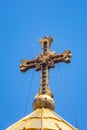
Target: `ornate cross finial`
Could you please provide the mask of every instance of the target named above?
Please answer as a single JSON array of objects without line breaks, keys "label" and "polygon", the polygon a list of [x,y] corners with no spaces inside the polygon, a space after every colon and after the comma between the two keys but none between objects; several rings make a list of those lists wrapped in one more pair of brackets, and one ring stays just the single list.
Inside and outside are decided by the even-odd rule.
[{"label": "ornate cross finial", "polygon": [[47,37],[42,38],[44,39],[39,39],[39,41],[42,45],[42,54],[38,55],[37,55],[36,59],[32,60],[22,60],[22,64],[20,65],[20,69],[22,72],[26,72],[28,70],[35,67],[36,71],[40,71],[41,72],[40,81],[40,88],[38,93],[37,94],[33,103],[33,106],[34,110],[38,108],[42,108],[42,107],[46,108],[50,108],[50,109],[54,110],[55,105],[54,104],[53,96],[51,92],[48,84],[49,74],[49,69],[53,68],[53,66],[54,68],[56,63],[63,62],[70,63],[70,59],[72,56],[71,51],[69,50],[67,50],[60,54],[56,54],[55,52],[50,52],[50,46],[53,40],[53,38],[51,37],[45,36]]}]

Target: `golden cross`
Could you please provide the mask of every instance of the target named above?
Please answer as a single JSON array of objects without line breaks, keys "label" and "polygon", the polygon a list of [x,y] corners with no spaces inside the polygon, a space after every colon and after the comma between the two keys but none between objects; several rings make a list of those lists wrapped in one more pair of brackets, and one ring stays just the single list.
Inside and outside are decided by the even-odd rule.
[{"label": "golden cross", "polygon": [[36,59],[32,60],[22,60],[22,64],[20,65],[20,69],[22,72],[26,72],[28,70],[32,68],[35,68],[37,72],[38,71],[42,72],[41,73],[40,78],[40,89],[38,93],[38,95],[42,95],[40,94],[45,95],[43,94],[47,95],[48,95],[53,98],[53,96],[48,85],[49,73],[49,69],[55,67],[55,64],[61,62],[63,62],[70,63],[70,59],[72,56],[71,51],[69,50],[67,50],[60,54],[56,54],[55,52],[50,52],[50,46],[53,40],[53,38],[51,37],[45,36],[47,37],[42,38],[44,39],[39,39],[39,41],[42,45],[42,53],[43,54],[37,55]]}]

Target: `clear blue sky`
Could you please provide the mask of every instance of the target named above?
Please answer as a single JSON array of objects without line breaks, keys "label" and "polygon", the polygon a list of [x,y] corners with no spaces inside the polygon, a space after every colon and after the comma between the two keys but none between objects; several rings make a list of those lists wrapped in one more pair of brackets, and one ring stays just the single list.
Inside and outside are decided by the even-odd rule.
[{"label": "clear blue sky", "polygon": [[[66,64],[62,63],[58,65],[60,72],[57,67],[57,66],[50,71],[50,83],[49,83],[55,97],[56,106],[55,111],[58,114],[75,126],[75,120],[64,87],[66,87],[72,104],[79,124],[80,130],[86,130],[87,120],[87,1],[85,0],[26,0],[2,0],[0,3],[0,58],[1,56],[0,63],[0,130],[3,130],[17,121],[26,115],[33,111],[32,106],[33,99],[39,88],[39,72],[35,72],[35,70],[31,70],[25,73],[24,74],[20,72],[19,67],[20,62],[22,58],[30,59],[34,59],[37,54],[41,53],[41,46],[38,42],[38,38],[46,36],[44,35],[50,35],[54,37],[54,41],[50,49],[57,52],[55,53],[60,53],[69,48],[72,52],[73,56],[71,60],[71,64]],[[64,84],[61,77],[60,70],[62,74],[64,80]],[[33,74],[33,81],[32,79]],[[28,103],[28,105],[25,104]],[[31,81],[32,80],[32,84]]]}]

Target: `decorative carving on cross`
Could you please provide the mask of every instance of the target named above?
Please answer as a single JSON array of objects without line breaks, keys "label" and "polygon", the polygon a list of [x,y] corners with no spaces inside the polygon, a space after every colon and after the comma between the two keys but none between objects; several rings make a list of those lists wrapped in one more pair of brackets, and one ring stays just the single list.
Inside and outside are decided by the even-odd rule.
[{"label": "decorative carving on cross", "polygon": [[32,60],[22,60],[22,64],[20,65],[20,69],[22,72],[26,72],[28,70],[32,68],[35,68],[37,72],[38,71],[42,72],[41,73],[40,80],[40,88],[38,93],[35,98],[33,105],[34,110],[38,108],[45,107],[47,107],[53,110],[54,108],[54,103],[53,96],[51,92],[48,84],[49,74],[49,69],[53,68],[54,66],[55,68],[55,64],[58,63],[63,62],[70,63],[70,59],[72,56],[71,51],[69,50],[67,50],[60,54],[56,54],[55,52],[50,52],[50,46],[53,40],[53,38],[51,37],[46,36],[46,38],[45,36],[42,40],[40,37],[39,41],[42,45],[42,54],[37,55],[36,59]]}]

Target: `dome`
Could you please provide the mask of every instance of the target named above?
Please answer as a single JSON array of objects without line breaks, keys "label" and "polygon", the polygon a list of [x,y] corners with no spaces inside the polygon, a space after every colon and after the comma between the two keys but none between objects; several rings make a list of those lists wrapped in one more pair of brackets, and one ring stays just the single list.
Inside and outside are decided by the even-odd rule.
[{"label": "dome", "polygon": [[20,120],[19,121],[8,128],[5,130],[43,130],[41,129],[46,130],[77,130],[76,128],[71,125],[58,115],[53,111],[51,109],[43,108],[39,109],[39,108],[27,116]]}]

